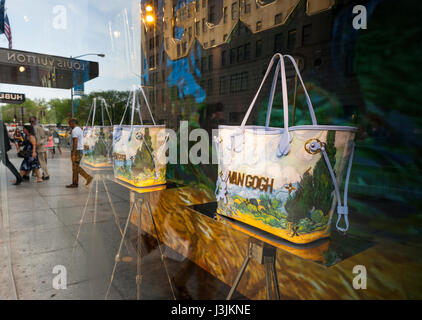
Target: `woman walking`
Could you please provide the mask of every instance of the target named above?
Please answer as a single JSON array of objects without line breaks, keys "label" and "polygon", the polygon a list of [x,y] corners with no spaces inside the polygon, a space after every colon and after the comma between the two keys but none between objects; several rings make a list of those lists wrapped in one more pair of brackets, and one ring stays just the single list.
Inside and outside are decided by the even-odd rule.
[{"label": "woman walking", "polygon": [[36,182],[43,182],[40,172],[40,165],[36,148],[36,141],[34,128],[30,125],[25,125],[23,130],[26,136],[23,147],[23,153],[24,159],[21,165],[20,169],[20,173],[21,177],[27,176],[32,169],[35,173],[37,177]]}]

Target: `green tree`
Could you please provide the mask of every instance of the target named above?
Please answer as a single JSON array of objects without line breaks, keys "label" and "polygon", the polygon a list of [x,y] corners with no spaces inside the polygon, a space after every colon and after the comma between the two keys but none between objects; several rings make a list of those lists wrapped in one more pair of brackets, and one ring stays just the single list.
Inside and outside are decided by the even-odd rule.
[{"label": "green tree", "polygon": [[[147,170],[153,171],[154,169],[154,159],[152,158],[152,154],[150,154],[153,152],[152,146],[151,137],[149,133],[149,129],[145,127],[145,133],[143,137],[143,142],[141,148],[137,150],[137,151],[134,162],[132,168],[133,173],[136,175],[143,172]],[[149,152],[148,148],[148,146],[151,152],[151,153]]]},{"label": "green tree", "polygon": [[[327,215],[331,206],[331,195],[334,187],[324,158],[321,153],[321,157],[316,164],[312,174],[310,173],[310,169],[305,172],[294,195],[288,197],[285,207],[288,214],[287,220],[295,224],[305,218],[311,218],[310,213],[313,210],[317,209],[322,211],[326,215]],[[336,149],[334,145],[335,141],[335,131],[328,131],[326,149],[332,167],[335,167],[335,157]]]}]

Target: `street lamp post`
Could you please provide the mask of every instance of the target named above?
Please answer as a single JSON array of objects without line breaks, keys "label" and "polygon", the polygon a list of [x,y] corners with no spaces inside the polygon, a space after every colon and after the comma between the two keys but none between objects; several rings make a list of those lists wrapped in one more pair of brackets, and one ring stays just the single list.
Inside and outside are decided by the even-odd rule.
[{"label": "street lamp post", "polygon": [[[71,117],[74,118],[74,91],[73,74],[73,62],[72,64],[72,79],[71,96]],[[88,53],[86,54],[81,55],[74,57],[70,56],[70,59],[75,59],[80,58],[85,56],[94,55],[102,58],[105,57],[105,54],[92,53]]]}]

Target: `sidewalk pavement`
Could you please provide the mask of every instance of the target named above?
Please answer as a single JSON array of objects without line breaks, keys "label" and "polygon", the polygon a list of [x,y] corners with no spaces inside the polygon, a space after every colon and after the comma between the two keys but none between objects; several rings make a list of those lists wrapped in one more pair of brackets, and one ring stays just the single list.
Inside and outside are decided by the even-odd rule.
[{"label": "sidewalk pavement", "polygon": [[[8,170],[6,180],[7,190],[0,189],[2,219],[5,223],[0,236],[0,299],[47,299],[104,299],[121,237],[113,215],[102,182],[98,186],[98,213],[96,223],[93,224],[94,200],[95,189],[93,191],[78,241],[75,243],[83,211],[90,189],[95,187],[94,182],[87,188],[82,177],[79,189],[66,189],[66,185],[71,183],[71,164],[69,152],[65,151],[63,155],[47,161],[51,179],[37,184],[34,178],[15,187],[10,183],[14,178]],[[136,287],[135,283],[136,267],[133,263],[120,262],[108,299],[136,299]],[[121,224],[123,226],[129,210],[129,190],[108,180],[107,185]],[[58,275],[53,272],[53,268],[59,265],[65,266],[67,273],[67,289],[56,290],[53,286],[53,279]],[[12,161],[18,169],[22,159],[15,158],[13,150],[9,154]],[[165,298],[170,297],[150,289],[153,298]],[[12,272],[7,268],[10,260]],[[13,282],[16,288],[16,295],[13,289]]]},{"label": "sidewalk pavement", "polygon": [[[69,151],[64,151],[63,155],[48,159],[48,165],[50,180],[37,184],[34,177],[18,186],[12,185],[13,175],[0,164],[0,299],[96,299],[103,300],[106,294],[121,238],[105,189],[101,181],[98,185],[98,211],[96,223],[94,223],[94,209],[95,181],[88,187],[84,186],[84,179],[81,177],[79,189],[68,189],[64,187],[71,183],[71,164]],[[163,251],[170,254],[166,260],[171,278],[184,270],[192,270],[189,280],[183,288],[176,288],[176,298],[211,299],[224,299],[230,288],[187,259],[180,259],[174,251],[162,244]],[[141,299],[173,299],[168,280],[155,239],[144,235],[143,239],[142,278]],[[136,248],[130,252],[124,251],[121,256],[122,260],[118,265],[108,299],[137,299],[136,274]],[[117,214],[122,230],[130,209],[129,190],[108,179],[104,179]],[[53,286],[53,279],[59,274],[53,273],[54,266],[65,266],[67,274],[67,289],[56,290]],[[137,229],[131,226],[126,238],[129,243],[137,243]],[[12,150],[8,153],[11,160],[19,170],[21,159],[16,158],[16,151]],[[89,200],[84,220],[81,225],[82,215],[87,199]],[[212,283],[212,292],[206,292],[202,289]],[[90,187],[93,193],[88,199]],[[80,235],[75,243],[80,226]],[[144,251],[144,245],[149,249]]]}]

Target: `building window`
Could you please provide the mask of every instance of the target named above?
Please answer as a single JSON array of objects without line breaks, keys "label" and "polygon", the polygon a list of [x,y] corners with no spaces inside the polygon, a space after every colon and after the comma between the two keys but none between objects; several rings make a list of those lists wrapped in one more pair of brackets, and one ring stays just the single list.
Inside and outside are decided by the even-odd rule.
[{"label": "building window", "polygon": [[244,10],[245,14],[246,14],[250,13],[251,9],[251,1],[249,0],[244,0]]},{"label": "building window", "polygon": [[227,64],[227,51],[225,50],[223,50],[221,56],[221,65],[224,66]]},{"label": "building window", "polygon": [[188,32],[189,41],[191,41],[192,37],[192,27],[189,27]]},{"label": "building window", "polygon": [[229,8],[225,7],[223,9],[223,23],[227,23],[227,15],[228,17],[227,10]]},{"label": "building window", "polygon": [[201,71],[202,73],[206,72],[207,59],[204,57],[202,57],[201,60]]},{"label": "building window", "polygon": [[225,34],[223,36],[223,41],[226,41],[228,36],[229,35]]},{"label": "building window", "polygon": [[242,119],[242,117],[243,113],[241,112],[231,112],[229,115],[229,122],[232,123],[239,123]]},{"label": "building window", "polygon": [[184,42],[182,44],[182,50],[183,54],[185,54],[187,50],[187,44],[188,43]]},{"label": "building window", "polygon": [[196,36],[199,36],[200,34],[200,23],[201,22],[197,21],[195,23],[195,32]]},{"label": "building window", "polygon": [[274,38],[274,52],[280,52],[282,50],[283,40],[283,34],[281,33],[277,34],[276,34]]},{"label": "building window", "polygon": [[177,56],[180,56],[181,54],[181,49],[180,44],[177,44]]},{"label": "building window", "polygon": [[186,7],[184,7],[179,11],[181,12],[180,15],[181,21],[184,21],[186,18]]},{"label": "building window", "polygon": [[274,24],[277,24],[275,25],[282,23],[283,19],[282,21],[283,16],[281,12],[280,14],[275,15],[275,19]]},{"label": "building window", "polygon": [[200,0],[196,0],[195,5],[195,11],[198,12],[199,12],[200,8]]},{"label": "building window", "polygon": [[250,59],[251,48],[251,44],[249,43],[247,43],[244,47],[244,59],[246,60]]},{"label": "building window", "polygon": [[233,2],[235,3],[232,3],[231,10],[231,14],[232,20],[235,20],[237,17],[238,10],[238,6],[237,2]]},{"label": "building window", "polygon": [[230,77],[230,93],[234,93],[247,90],[248,80],[248,74],[247,72],[243,72],[241,73],[235,74]]},{"label": "building window", "polygon": [[202,0],[202,8],[206,8],[207,2],[206,0]]},{"label": "building window", "polygon": [[262,28],[262,22],[261,21],[257,21],[256,24],[256,31],[260,31]]},{"label": "building window", "polygon": [[221,95],[225,95],[227,92],[227,80],[226,76],[221,76],[219,79],[219,94]]},{"label": "building window", "polygon": [[260,39],[261,40],[257,40],[256,43],[256,48],[255,55],[256,57],[260,57],[262,53],[262,40]]},{"label": "building window", "polygon": [[242,74],[241,72],[241,89],[239,90],[243,91],[246,91],[248,86],[248,74],[247,72],[243,72]]},{"label": "building window", "polygon": [[202,20],[202,30],[204,34],[207,30],[206,27],[206,21],[204,17]]},{"label": "building window", "polygon": [[292,49],[295,48],[296,44],[296,29],[293,29],[288,32],[288,41],[287,45],[288,49]]},{"label": "building window", "polygon": [[213,5],[209,7],[209,16],[208,21],[213,24],[215,23],[214,18],[215,20],[215,6]]},{"label": "building window", "polygon": [[312,25],[310,24],[303,26],[302,40],[302,44],[303,46],[308,45],[311,43],[311,39]]},{"label": "building window", "polygon": [[233,64],[235,62],[236,58],[236,50],[237,49],[234,48],[230,49],[230,64]]},{"label": "building window", "polygon": [[213,71],[213,55],[209,55],[208,58],[208,71],[211,71],[209,72]]},{"label": "building window", "polygon": [[244,58],[244,48],[245,47],[241,46],[237,48],[237,62],[239,62],[243,60]]},{"label": "building window", "polygon": [[215,44],[215,40],[211,40],[210,45],[212,48]]},{"label": "building window", "polygon": [[235,93],[239,91],[240,87],[240,74],[235,74],[230,77],[230,93]]},{"label": "building window", "polygon": [[213,79],[208,79],[207,88],[207,92],[210,96],[212,94],[213,88]]},{"label": "building window", "polygon": [[155,39],[151,38],[149,40],[149,48],[151,51],[154,47],[154,40]]}]

